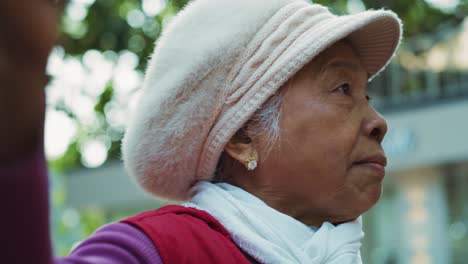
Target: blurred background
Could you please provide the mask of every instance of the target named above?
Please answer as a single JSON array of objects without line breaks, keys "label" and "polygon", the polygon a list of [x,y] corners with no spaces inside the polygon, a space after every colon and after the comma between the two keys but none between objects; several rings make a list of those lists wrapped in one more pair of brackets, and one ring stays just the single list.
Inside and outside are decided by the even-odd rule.
[{"label": "blurred background", "polygon": [[[314,1],[326,5],[338,14],[354,13],[371,8],[387,8],[395,11],[403,19],[405,37],[399,52],[387,69],[370,83],[373,103],[388,120],[389,130],[384,145],[389,161],[383,196],[379,203],[364,216],[366,235],[362,251],[365,263],[468,263],[468,18],[468,0],[331,0]],[[66,4],[61,22],[61,37],[50,56],[47,71],[51,78],[47,88],[46,152],[52,177],[52,219],[54,247],[56,255],[66,255],[73,246],[102,225],[143,210],[156,208],[164,204],[145,195],[126,176],[120,161],[120,143],[128,118],[128,114],[139,96],[144,69],[151,51],[163,28],[189,0],[69,0]]]}]

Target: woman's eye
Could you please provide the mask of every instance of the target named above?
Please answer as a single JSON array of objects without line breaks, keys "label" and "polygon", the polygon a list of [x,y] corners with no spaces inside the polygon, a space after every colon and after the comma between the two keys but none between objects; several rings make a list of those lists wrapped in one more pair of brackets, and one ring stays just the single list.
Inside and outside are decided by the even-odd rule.
[{"label": "woman's eye", "polygon": [[340,85],[338,88],[339,91],[345,94],[349,94],[350,90],[350,85],[347,83],[343,83],[345,84]]}]

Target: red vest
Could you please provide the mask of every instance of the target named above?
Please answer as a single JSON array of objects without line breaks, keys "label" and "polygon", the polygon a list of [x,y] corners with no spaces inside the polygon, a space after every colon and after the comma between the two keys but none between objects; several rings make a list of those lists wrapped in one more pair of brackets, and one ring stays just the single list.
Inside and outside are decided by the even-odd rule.
[{"label": "red vest", "polygon": [[122,221],[138,228],[144,232],[153,242],[164,264],[202,263],[207,264],[211,263],[215,264],[249,264],[251,263],[235,244],[227,231],[214,217],[203,211],[196,209],[173,205],[169,205],[153,211],[147,211],[123,220]]}]

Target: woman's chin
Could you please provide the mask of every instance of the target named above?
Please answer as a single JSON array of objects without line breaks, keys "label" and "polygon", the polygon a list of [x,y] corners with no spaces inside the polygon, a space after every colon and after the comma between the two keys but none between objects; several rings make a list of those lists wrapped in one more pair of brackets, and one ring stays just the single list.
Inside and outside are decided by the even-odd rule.
[{"label": "woman's chin", "polygon": [[376,205],[380,198],[382,193],[382,184],[373,184],[372,186],[368,186],[364,193],[363,193],[359,199],[359,205],[355,207],[357,209],[351,211],[346,218],[347,218],[347,221],[353,220],[366,212],[374,206]]},{"label": "woman's chin", "polygon": [[379,200],[382,194],[382,185],[381,183],[377,183],[370,186],[368,187],[366,191],[364,199],[364,203],[366,204],[363,209],[364,210],[363,214],[365,212],[374,206]]}]

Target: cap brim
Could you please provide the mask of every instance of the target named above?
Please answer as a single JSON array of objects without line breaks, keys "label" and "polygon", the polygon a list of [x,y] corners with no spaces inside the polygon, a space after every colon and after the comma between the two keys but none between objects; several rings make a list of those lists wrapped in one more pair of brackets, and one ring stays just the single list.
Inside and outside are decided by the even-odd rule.
[{"label": "cap brim", "polygon": [[370,10],[357,14],[331,18],[326,20],[315,26],[298,38],[292,46],[281,56],[284,62],[297,58],[297,56],[301,56],[302,65],[298,64],[296,71],[302,67],[308,62],[325,49],[338,41],[344,39],[348,39],[360,58],[363,66],[367,71],[370,79],[380,72],[392,58],[400,42],[402,35],[401,22],[393,11],[379,10]]},{"label": "cap brim", "polygon": [[401,23],[398,17],[393,12],[385,11],[367,11],[372,13],[372,15],[363,17],[358,14],[356,16],[358,20],[361,20],[361,25],[357,24],[358,28],[350,33],[347,38],[350,40],[351,44],[360,57],[362,64],[367,71],[370,79],[384,69],[393,56],[399,45],[402,36]]}]

